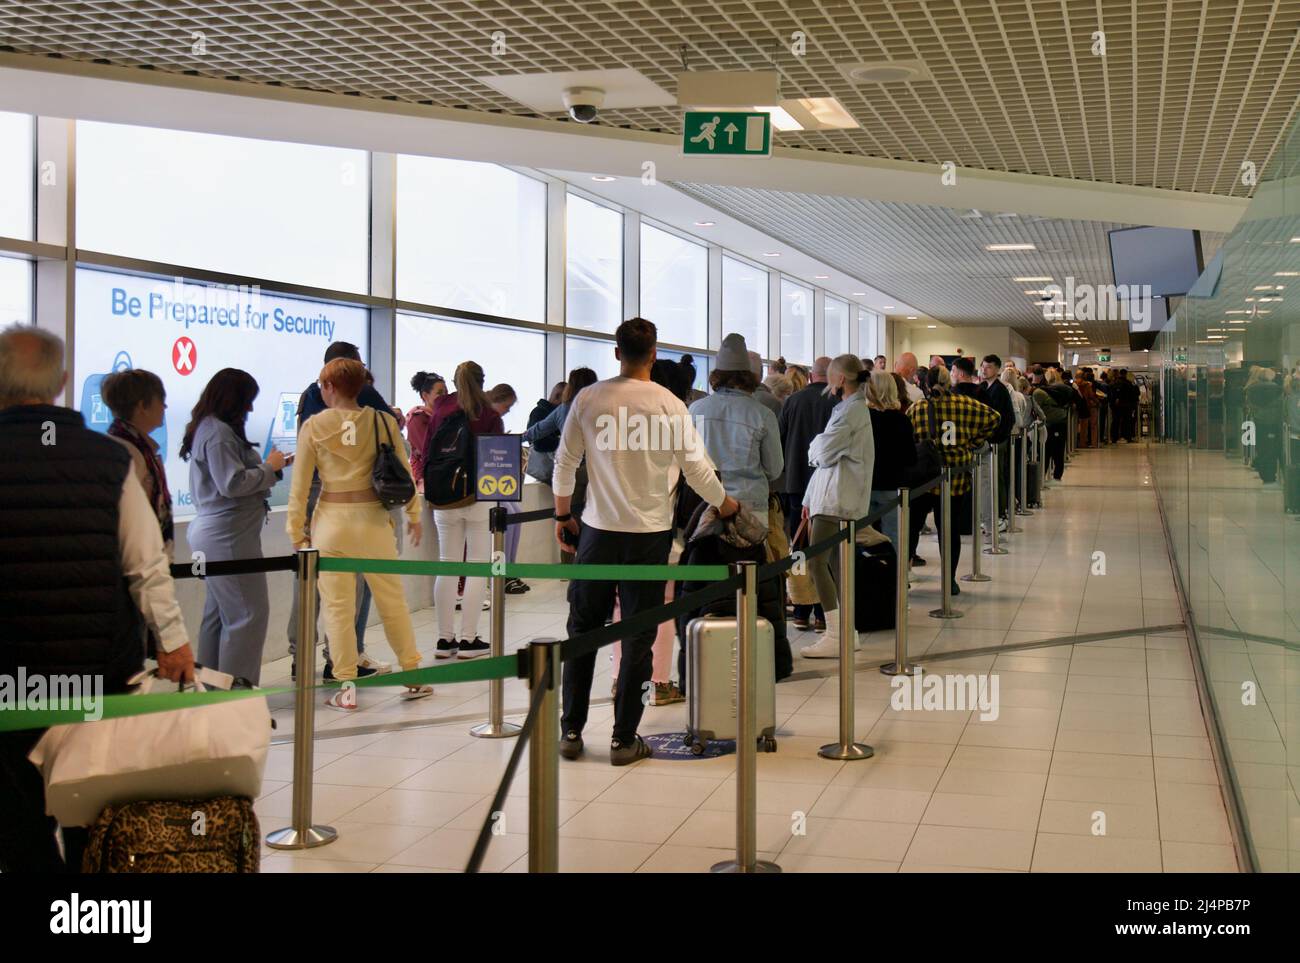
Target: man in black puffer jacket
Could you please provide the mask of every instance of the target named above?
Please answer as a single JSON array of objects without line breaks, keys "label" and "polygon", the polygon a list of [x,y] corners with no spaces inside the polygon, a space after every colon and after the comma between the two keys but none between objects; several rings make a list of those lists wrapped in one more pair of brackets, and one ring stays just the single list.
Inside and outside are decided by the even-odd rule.
[{"label": "man in black puffer jacket", "polygon": [[[83,709],[88,684],[97,693],[121,692],[144,664],[146,624],[158,640],[159,675],[172,680],[193,679],[193,657],[174,589],[157,519],[122,444],[87,428],[80,413],[54,404],[66,385],[63,341],[32,326],[14,325],[0,332],[0,449],[7,455],[0,463],[0,678],[43,681],[46,693],[81,691]],[[66,868],[55,841],[53,819],[45,815],[44,779],[26,757],[44,730],[32,729],[0,733],[0,872],[61,872]],[[68,869],[77,871],[86,831],[63,829]]]}]

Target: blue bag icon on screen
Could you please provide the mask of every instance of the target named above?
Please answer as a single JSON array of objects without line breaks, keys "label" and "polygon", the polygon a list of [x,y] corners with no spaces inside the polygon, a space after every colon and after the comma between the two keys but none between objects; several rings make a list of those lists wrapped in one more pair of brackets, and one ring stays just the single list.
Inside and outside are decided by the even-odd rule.
[{"label": "blue bag icon on screen", "polygon": [[[87,427],[104,434],[113,421],[114,416],[102,398],[101,387],[105,374],[92,374],[85,379],[81,396],[81,411]],[[134,368],[129,355],[125,350],[116,353],[110,374]],[[163,424],[150,435],[162,452],[166,452],[166,420]]]}]

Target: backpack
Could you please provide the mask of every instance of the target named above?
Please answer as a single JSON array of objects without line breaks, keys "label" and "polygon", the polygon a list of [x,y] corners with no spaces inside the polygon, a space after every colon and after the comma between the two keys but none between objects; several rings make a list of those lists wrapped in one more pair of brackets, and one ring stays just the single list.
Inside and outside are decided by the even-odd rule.
[{"label": "backpack", "polygon": [[424,486],[426,501],[435,506],[450,505],[475,495],[474,436],[464,411],[458,408],[439,425],[429,440],[424,463]]}]

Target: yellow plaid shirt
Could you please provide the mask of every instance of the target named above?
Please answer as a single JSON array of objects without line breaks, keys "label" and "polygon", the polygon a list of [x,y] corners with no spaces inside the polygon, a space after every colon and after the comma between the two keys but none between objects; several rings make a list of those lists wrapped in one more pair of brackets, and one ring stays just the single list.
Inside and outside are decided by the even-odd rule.
[{"label": "yellow plaid shirt", "polygon": [[[952,394],[947,394],[930,398],[934,411],[933,420],[938,437],[934,439],[946,465],[955,468],[967,467],[972,463],[973,452],[991,436],[1000,422],[1000,416],[993,408],[967,396]],[[926,401],[914,403],[908,412],[918,441],[930,437]],[[951,491],[954,496],[963,494],[970,490],[971,484],[969,473],[954,474]]]}]

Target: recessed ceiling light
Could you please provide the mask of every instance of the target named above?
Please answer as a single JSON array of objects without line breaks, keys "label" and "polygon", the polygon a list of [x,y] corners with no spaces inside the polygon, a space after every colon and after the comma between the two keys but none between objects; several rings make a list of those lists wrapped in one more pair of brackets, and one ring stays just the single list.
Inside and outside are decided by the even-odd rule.
[{"label": "recessed ceiling light", "polygon": [[1290,239],[1290,243],[1300,243],[1300,236],[1295,236]]},{"label": "recessed ceiling light", "polygon": [[770,114],[772,127],[779,131],[785,132],[803,130],[803,125],[782,106],[761,106],[751,108],[755,111],[764,112]]},{"label": "recessed ceiling light", "polygon": [[929,329],[937,329],[938,325],[927,325],[928,330]]},{"label": "recessed ceiling light", "polygon": [[591,180],[599,182],[611,182],[617,179],[613,176],[605,175],[592,175]]},{"label": "recessed ceiling light", "polygon": [[862,297],[866,296],[866,292],[852,292],[852,296],[858,297]]},{"label": "recessed ceiling light", "polygon": [[1049,282],[1054,279],[1050,276],[1022,276],[1013,278],[1014,282],[1022,283]]},{"label": "recessed ceiling light", "polygon": [[798,124],[797,129],[811,130],[856,128],[861,126],[835,97],[818,97],[814,98],[782,99],[779,106],[785,114]]},{"label": "recessed ceiling light", "polygon": [[697,221],[693,224],[698,227],[708,227],[715,226],[715,222],[706,220],[704,221]]},{"label": "recessed ceiling light", "polygon": [[1300,277],[1300,272],[1294,271],[1280,271],[1275,273],[1275,277]]},{"label": "recessed ceiling light", "polygon": [[814,279],[828,279],[829,277],[828,275],[820,274],[818,275],[814,275]]},{"label": "recessed ceiling light", "polygon": [[769,257],[777,257],[781,256],[779,252],[764,252],[762,256]]},{"label": "recessed ceiling light", "polygon": [[907,316],[907,320],[916,320],[919,318],[916,316]]},{"label": "recessed ceiling light", "polygon": [[854,83],[909,83],[914,81],[930,79],[930,74],[924,62],[920,60],[899,60],[895,61],[875,61],[836,65],[845,78]]},{"label": "recessed ceiling light", "polygon": [[880,309],[886,311],[895,309],[895,305],[885,305]]},{"label": "recessed ceiling light", "polygon": [[1032,243],[997,243],[985,245],[986,251],[1017,251],[1036,250],[1036,246]]}]

